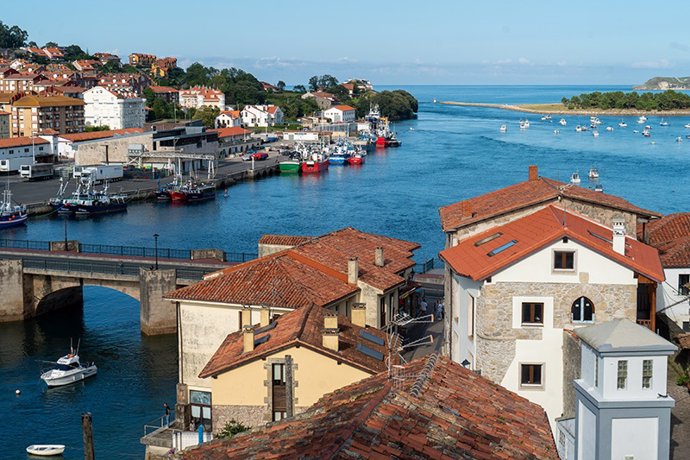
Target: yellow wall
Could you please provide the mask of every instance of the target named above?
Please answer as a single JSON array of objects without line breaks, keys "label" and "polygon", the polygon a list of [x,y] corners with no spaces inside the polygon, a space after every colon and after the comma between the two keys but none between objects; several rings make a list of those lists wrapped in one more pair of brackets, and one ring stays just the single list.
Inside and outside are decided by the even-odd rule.
[{"label": "yellow wall", "polygon": [[268,394],[268,387],[263,384],[268,378],[268,371],[263,367],[272,359],[278,359],[290,355],[297,367],[294,373],[294,378],[297,383],[295,390],[295,407],[307,407],[312,405],[321,397],[326,394],[370,376],[370,374],[345,364],[338,365],[336,361],[304,347],[293,348],[268,356],[266,360],[257,360],[223,374],[212,380],[212,398],[214,405],[232,405],[263,406],[268,404],[264,401]]}]

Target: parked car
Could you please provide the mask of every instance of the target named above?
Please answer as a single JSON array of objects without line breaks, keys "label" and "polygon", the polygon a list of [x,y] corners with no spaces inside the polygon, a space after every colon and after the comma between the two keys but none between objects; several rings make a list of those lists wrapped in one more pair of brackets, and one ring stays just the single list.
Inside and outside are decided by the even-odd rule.
[{"label": "parked car", "polygon": [[244,161],[250,161],[252,157],[253,154],[249,152],[242,154],[241,159]]},{"label": "parked car", "polygon": [[251,159],[252,158],[257,161],[261,161],[266,160],[269,156],[267,152],[256,152],[251,155]]}]

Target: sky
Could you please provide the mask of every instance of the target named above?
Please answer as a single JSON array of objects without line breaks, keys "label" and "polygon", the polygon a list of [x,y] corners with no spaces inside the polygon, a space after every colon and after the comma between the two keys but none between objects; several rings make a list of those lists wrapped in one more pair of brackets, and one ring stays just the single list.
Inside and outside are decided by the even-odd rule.
[{"label": "sky", "polygon": [[125,58],[131,51],[176,57],[183,68],[195,62],[218,68],[238,67],[254,74],[258,79],[274,83],[281,79],[288,84],[305,84],[311,75],[331,74],[340,80],[363,77],[378,85],[435,84],[639,84],[654,76],[690,76],[690,35],[687,28],[690,6],[688,1],[668,0],[654,7],[649,1],[629,0],[523,1],[381,0],[307,1],[261,0],[169,1],[151,0],[103,2],[72,0],[67,7],[56,7],[55,0],[32,0],[32,14],[27,14],[27,2],[8,2],[1,8],[0,19],[4,24],[20,26],[29,33],[29,39],[41,45],[51,40],[65,46],[74,43],[91,52],[111,52]]}]

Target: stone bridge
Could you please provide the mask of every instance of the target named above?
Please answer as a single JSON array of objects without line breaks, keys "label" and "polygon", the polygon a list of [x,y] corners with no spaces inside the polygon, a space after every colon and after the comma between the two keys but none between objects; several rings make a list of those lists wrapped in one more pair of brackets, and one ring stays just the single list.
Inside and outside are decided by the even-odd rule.
[{"label": "stone bridge", "polygon": [[162,298],[164,294],[177,288],[199,281],[206,274],[255,257],[253,254],[232,254],[232,261],[228,262],[226,252],[213,249],[181,250],[119,246],[87,245],[75,241],[59,242],[39,242],[20,240],[0,240],[0,322],[20,321],[63,308],[82,306],[82,286],[89,285],[107,287],[127,294],[140,302],[140,321],[141,331],[148,335],[176,333],[176,311],[173,303]]}]

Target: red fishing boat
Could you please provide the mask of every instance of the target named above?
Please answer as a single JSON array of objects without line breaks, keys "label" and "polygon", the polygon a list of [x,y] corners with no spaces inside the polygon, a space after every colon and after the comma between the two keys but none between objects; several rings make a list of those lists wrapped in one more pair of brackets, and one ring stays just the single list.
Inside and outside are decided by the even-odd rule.
[{"label": "red fishing boat", "polygon": [[364,163],[364,156],[360,154],[356,154],[351,156],[347,160],[350,165],[360,165]]},{"label": "red fishing boat", "polygon": [[302,161],[301,166],[301,170],[303,174],[315,173],[319,173],[328,170],[329,162],[327,157],[319,155],[317,159],[310,159]]}]

